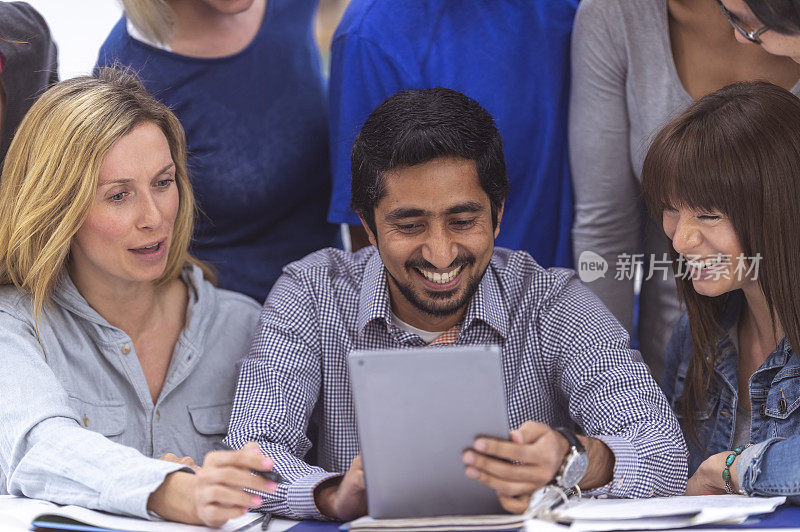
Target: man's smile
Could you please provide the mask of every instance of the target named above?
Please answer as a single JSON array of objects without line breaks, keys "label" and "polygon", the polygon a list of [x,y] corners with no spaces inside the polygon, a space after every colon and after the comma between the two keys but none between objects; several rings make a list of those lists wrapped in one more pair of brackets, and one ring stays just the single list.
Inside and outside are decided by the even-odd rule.
[{"label": "man's smile", "polygon": [[449,289],[457,285],[461,277],[461,273],[463,269],[463,265],[459,265],[458,267],[442,272],[419,268],[413,268],[424,280],[426,285],[435,290]]}]

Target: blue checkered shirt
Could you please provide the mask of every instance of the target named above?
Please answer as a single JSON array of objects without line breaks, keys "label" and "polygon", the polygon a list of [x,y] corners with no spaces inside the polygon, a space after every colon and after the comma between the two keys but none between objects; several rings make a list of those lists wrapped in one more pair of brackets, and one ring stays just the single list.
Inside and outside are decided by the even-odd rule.
[{"label": "blue checkered shirt", "polygon": [[[501,346],[509,426],[516,428],[528,419],[556,426],[576,426],[580,432],[603,440],[615,455],[613,481],[595,492],[623,498],[682,494],[686,486],[687,453],[681,430],[665,398],[636,351],[630,349],[627,333],[570,269],[542,269],[528,253],[497,248],[468,309],[456,344],[493,344]],[[322,518],[313,501],[313,489],[324,480],[345,472],[360,449],[346,358],[351,350],[422,347],[426,344],[417,335],[402,331],[392,324],[387,279],[379,254],[371,246],[354,254],[327,248],[287,266],[265,303],[251,351],[242,367],[235,396],[227,441],[236,448],[253,439],[275,461],[277,470],[287,479],[274,495],[267,495],[262,509],[293,518]]]}]

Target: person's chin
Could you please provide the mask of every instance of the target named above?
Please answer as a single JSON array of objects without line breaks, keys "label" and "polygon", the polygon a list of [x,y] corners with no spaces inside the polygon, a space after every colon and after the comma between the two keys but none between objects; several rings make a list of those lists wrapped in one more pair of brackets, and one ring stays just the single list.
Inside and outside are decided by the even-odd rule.
[{"label": "person's chin", "polygon": [[128,268],[128,277],[137,282],[154,282],[162,277],[166,269],[166,262],[144,266],[139,265]]},{"label": "person's chin", "polygon": [[710,281],[706,280],[702,281],[696,280],[693,283],[694,290],[700,295],[708,297],[717,297],[731,291],[731,288],[727,285],[729,284],[718,281]]}]

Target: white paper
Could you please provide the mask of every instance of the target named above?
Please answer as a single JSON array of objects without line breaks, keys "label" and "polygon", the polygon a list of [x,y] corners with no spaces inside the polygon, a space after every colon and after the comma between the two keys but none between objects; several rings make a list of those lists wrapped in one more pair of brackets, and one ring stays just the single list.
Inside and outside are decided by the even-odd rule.
[{"label": "white paper", "polygon": [[[60,506],[46,501],[8,496],[0,496],[0,524],[2,530],[14,530],[18,528],[5,527],[6,521],[10,524],[26,523],[24,530],[30,530],[30,524],[36,516],[44,514],[53,514],[71,518],[95,526],[104,528],[130,530],[136,532],[209,532],[220,531],[232,532],[245,527],[260,530],[260,522],[261,514],[249,513],[229,521],[219,529],[162,521],[151,521],[135,518],[124,517],[96,511],[76,506]],[[284,530],[294,525],[296,521],[273,519],[270,524],[269,530]],[[247,527],[248,523],[253,523],[253,527]]]},{"label": "white paper", "polygon": [[705,511],[715,510],[714,516],[722,520],[728,517],[737,517],[772,512],[776,507],[785,502],[785,497],[760,498],[737,495],[719,495],[717,496],[685,496],[644,499],[586,499],[571,502],[555,509],[552,514],[556,519],[564,521],[585,520],[619,520],[675,516],[692,516]]},{"label": "white paper", "polygon": [[525,522],[525,532],[569,532],[569,526],[562,525],[548,521],[539,519],[530,519]]},{"label": "white paper", "polygon": [[671,516],[634,519],[614,520],[610,519],[598,520],[577,520],[573,521],[569,529],[570,532],[600,532],[618,530],[657,530],[681,528],[692,526],[692,521],[693,515],[686,516]]}]

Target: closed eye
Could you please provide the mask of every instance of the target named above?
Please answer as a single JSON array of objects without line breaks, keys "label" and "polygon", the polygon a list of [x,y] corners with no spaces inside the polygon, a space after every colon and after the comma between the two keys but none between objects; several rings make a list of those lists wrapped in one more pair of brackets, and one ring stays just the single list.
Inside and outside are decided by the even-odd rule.
[{"label": "closed eye", "polygon": [[413,223],[407,224],[395,224],[395,228],[400,231],[408,233],[413,232],[417,230],[421,227],[421,224]]},{"label": "closed eye", "polygon": [[451,223],[458,229],[465,229],[474,226],[478,218],[471,218],[469,219],[463,219],[453,220]]}]

